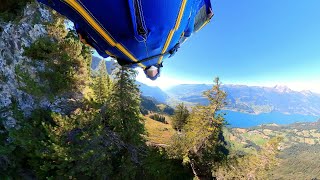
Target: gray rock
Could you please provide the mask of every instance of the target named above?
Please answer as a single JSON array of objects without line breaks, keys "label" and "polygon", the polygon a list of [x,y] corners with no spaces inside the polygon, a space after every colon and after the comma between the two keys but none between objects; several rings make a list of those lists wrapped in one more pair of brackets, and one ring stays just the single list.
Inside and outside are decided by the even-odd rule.
[{"label": "gray rock", "polygon": [[79,106],[79,100],[83,98],[82,93],[72,93],[57,97],[50,101],[48,97],[36,97],[22,90],[26,85],[18,78],[16,70],[23,72],[27,72],[29,76],[41,84],[40,80],[36,78],[37,72],[44,71],[45,67],[44,63],[38,62],[35,66],[31,66],[27,63],[32,61],[23,55],[24,47],[28,47],[40,37],[48,36],[45,23],[52,21],[52,15],[50,10],[46,9],[43,5],[33,3],[26,6],[24,10],[24,15],[19,22],[0,22],[0,29],[3,29],[0,33],[0,117],[3,121],[3,125],[7,128],[17,128],[16,120],[12,117],[15,117],[12,111],[12,107],[17,107],[22,112],[24,116],[29,116],[34,109],[41,108],[47,109],[59,113],[65,114],[70,112]]},{"label": "gray rock", "polygon": [[[12,128],[16,126],[16,121],[13,117],[15,116],[11,111],[13,104],[21,110],[25,116],[30,115],[31,111],[36,108],[42,107],[43,104],[36,103],[35,97],[21,90],[24,84],[19,82],[17,77],[16,70],[18,67],[27,72],[32,76],[39,70],[44,70],[44,66],[40,64],[38,69],[30,66],[25,62],[31,62],[28,58],[23,56],[24,48],[29,46],[40,37],[48,35],[44,24],[52,20],[50,11],[38,4],[33,4],[31,5],[27,5],[24,11],[24,17],[18,22],[13,23],[13,22],[6,23],[0,22],[0,28],[3,30],[0,33],[0,117],[4,120],[3,124],[7,128]],[[36,25],[34,18],[40,17],[36,22]],[[48,104],[44,106],[50,107]]]}]

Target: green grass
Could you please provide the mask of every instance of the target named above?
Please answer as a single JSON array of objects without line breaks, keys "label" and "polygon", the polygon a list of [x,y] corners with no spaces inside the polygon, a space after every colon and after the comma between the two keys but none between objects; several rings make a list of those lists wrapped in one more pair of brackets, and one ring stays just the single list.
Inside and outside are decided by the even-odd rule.
[{"label": "green grass", "polygon": [[253,142],[258,145],[261,146],[265,144],[268,140],[263,138],[257,137],[255,138],[254,138]]}]

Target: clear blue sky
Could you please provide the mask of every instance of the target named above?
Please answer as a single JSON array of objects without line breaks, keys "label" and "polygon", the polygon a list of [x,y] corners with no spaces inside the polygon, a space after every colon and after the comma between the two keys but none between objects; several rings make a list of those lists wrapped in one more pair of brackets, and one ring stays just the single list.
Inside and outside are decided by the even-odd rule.
[{"label": "clear blue sky", "polygon": [[281,82],[291,84],[295,82],[308,82],[309,86],[313,85],[320,89],[320,0],[314,0],[216,0],[212,0],[213,9],[215,14],[210,24],[200,31],[192,36],[181,48],[173,58],[165,60],[162,76],[167,79],[170,78],[183,80],[180,82],[211,82],[212,78],[216,76],[220,77],[222,81],[229,83],[250,84],[259,84],[276,83]]}]

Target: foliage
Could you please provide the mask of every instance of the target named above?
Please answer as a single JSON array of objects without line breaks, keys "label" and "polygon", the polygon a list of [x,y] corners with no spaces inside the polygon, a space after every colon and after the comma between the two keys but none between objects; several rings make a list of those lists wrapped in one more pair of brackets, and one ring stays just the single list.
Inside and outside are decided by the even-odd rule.
[{"label": "foliage", "polygon": [[8,77],[3,73],[5,72],[0,72],[0,82],[2,82],[6,83],[8,81]]},{"label": "foliage", "polygon": [[1,148],[0,165],[1,170],[0,177],[11,177],[16,178],[25,177],[33,177],[33,173],[38,179],[52,178],[57,179],[103,179],[107,178],[118,179],[135,179],[138,174],[140,178],[172,179],[174,177],[185,179],[190,179],[190,170],[182,165],[179,160],[173,160],[169,159],[164,151],[160,151],[153,149],[147,150],[147,156],[144,157],[141,165],[132,165],[132,153],[137,151],[123,142],[117,135],[105,128],[99,112],[93,109],[85,110],[78,109],[71,116],[63,116],[59,114],[41,110],[36,110],[29,119],[19,121],[20,130],[10,130],[10,137],[14,140],[4,145],[5,149]]},{"label": "foliage", "polygon": [[[17,118],[20,129],[11,129],[9,133],[4,136],[0,136],[1,143],[0,154],[0,178],[10,177],[14,178],[29,177],[31,178],[36,177],[40,179],[70,179],[135,179],[139,176],[145,176],[152,177],[155,172],[151,172],[160,164],[151,161],[151,159],[156,153],[141,155],[142,150],[123,141],[120,136],[104,126],[104,121],[98,110],[89,108],[86,110],[78,109],[68,116],[39,109],[34,111],[29,119]],[[179,167],[175,167],[162,153],[161,157],[163,162],[167,162],[171,169],[163,170],[159,173],[171,172],[172,176]],[[138,163],[142,163],[141,157],[145,162],[156,167],[143,167]],[[3,139],[8,136],[10,140]],[[161,154],[158,154],[159,159]]]},{"label": "foliage", "polygon": [[143,164],[144,170],[145,168],[146,173],[142,179],[168,180],[175,179],[180,180],[178,179],[185,180],[189,180],[193,179],[193,175],[191,169],[186,166],[182,165],[182,161],[177,159],[170,159],[167,154],[164,148],[154,148],[150,147],[148,151],[148,156],[144,159]]},{"label": "foliage", "polygon": [[98,71],[96,72],[94,72],[92,80],[93,80],[92,85],[93,90],[95,95],[96,101],[100,104],[105,104],[110,96],[112,89],[113,83],[109,75],[108,75],[105,62],[103,60],[99,63],[98,67]]},{"label": "foliage", "polygon": [[166,123],[166,118],[164,116],[157,114],[153,114],[149,116],[151,119],[164,123]]},{"label": "foliage", "polygon": [[180,104],[178,104],[174,111],[174,114],[172,118],[172,124],[173,128],[177,130],[181,130],[187,122],[187,118],[189,117],[189,112],[186,106],[182,103]]},{"label": "foliage", "polygon": [[226,94],[220,88],[220,82],[218,78],[215,78],[215,83],[211,90],[204,92],[204,96],[208,98],[211,103],[207,106],[197,106],[193,108],[188,119],[187,123],[183,129],[182,134],[178,134],[172,138],[172,144],[169,149],[171,156],[178,158],[183,158],[185,163],[189,163],[195,176],[199,178],[212,178],[212,170],[216,164],[223,161],[228,153],[228,151],[225,147],[224,139],[222,133],[222,129],[224,125],[224,119],[222,114],[218,114],[218,112],[225,104]]},{"label": "foliage", "polygon": [[106,123],[112,128],[112,130],[120,134],[123,139],[127,142],[132,144],[137,145],[141,144],[143,139],[141,135],[144,134],[144,127],[142,123],[142,119],[140,116],[140,93],[138,88],[135,83],[136,71],[126,67],[122,67],[115,72],[115,77],[113,89],[107,108],[108,119]]},{"label": "foliage", "polygon": [[280,162],[279,166],[277,166],[268,171],[268,175],[270,179],[315,179],[320,178],[320,161],[319,157],[320,153],[319,148],[320,150],[320,145],[314,145],[302,144],[300,143],[289,148],[279,153]]},{"label": "foliage", "polygon": [[[18,121],[20,129],[14,129],[10,130],[10,134],[4,134],[0,139],[4,148],[0,148],[1,153],[0,160],[0,178],[10,177],[17,178],[25,177],[44,179],[70,179],[136,179],[137,177],[154,178],[159,177],[167,179],[171,177],[189,177],[188,170],[183,167],[179,161],[169,159],[165,152],[149,150],[144,146],[144,141],[141,135],[144,133],[139,112],[139,93],[137,88],[134,92],[131,87],[135,87],[133,81],[134,72],[130,70],[123,70],[123,76],[118,78],[110,95],[110,101],[101,109],[107,111],[106,116],[98,110],[90,108],[91,101],[87,106],[84,102],[85,109],[78,109],[68,116],[43,110],[37,110],[32,113],[31,117],[26,119],[23,116],[15,117]],[[130,93],[124,95],[125,91],[130,89]],[[120,125],[116,124],[115,120],[120,120]],[[12,140],[7,142],[6,137]],[[123,120],[128,120],[124,124]],[[126,124],[129,126],[120,126]]]},{"label": "foliage", "polygon": [[234,156],[236,157],[231,157],[217,169],[215,170],[214,175],[219,179],[264,179],[268,178],[267,173],[274,167],[278,164],[277,155],[279,151],[278,149],[279,145],[283,138],[277,137],[272,139],[262,147],[262,149],[256,154],[249,154],[242,157]]},{"label": "foliage", "polygon": [[[119,153],[119,149],[112,138],[108,134],[103,126],[101,126],[101,119],[97,110],[91,110],[83,111],[79,109],[70,116],[62,116],[58,114],[42,110],[37,110],[33,112],[31,117],[27,120],[19,121],[20,129],[10,131],[10,137],[13,141],[5,145],[5,149],[11,149],[2,158],[8,160],[7,170],[2,176],[16,177],[23,176],[24,173],[34,174],[39,178],[43,179],[51,177],[54,178],[68,178],[72,177],[77,178],[104,178],[110,176],[113,172],[113,154]],[[22,172],[29,168],[30,172]]]},{"label": "foliage", "polygon": [[[87,84],[89,77],[88,68],[89,70],[88,62],[91,62],[91,55],[89,49],[81,43],[75,34],[71,31],[67,33],[64,26],[64,21],[61,17],[56,17],[54,22],[47,27],[49,34],[49,36],[42,37],[37,40],[29,47],[25,47],[24,55],[31,58],[33,66],[37,68],[44,66],[44,69],[37,71],[33,80],[29,80],[29,82],[37,82],[41,88],[37,88],[41,91],[40,95],[42,94],[47,95],[52,97],[70,91],[77,92],[82,90]],[[20,74],[21,81],[24,82],[24,76]],[[29,76],[33,77],[34,75]]]},{"label": "foliage", "polygon": [[1,19],[7,22],[8,21],[14,20],[18,17],[22,15],[24,7],[25,7],[27,3],[34,1],[32,0],[3,0],[1,1],[0,12],[0,19]]},{"label": "foliage", "polygon": [[30,75],[26,70],[22,69],[22,67],[18,65],[15,68],[15,73],[17,78],[19,82],[23,82],[24,84],[24,86],[20,86],[20,90],[21,90],[29,94],[36,96],[44,96],[46,91],[45,86],[44,86],[38,82],[33,78]]}]

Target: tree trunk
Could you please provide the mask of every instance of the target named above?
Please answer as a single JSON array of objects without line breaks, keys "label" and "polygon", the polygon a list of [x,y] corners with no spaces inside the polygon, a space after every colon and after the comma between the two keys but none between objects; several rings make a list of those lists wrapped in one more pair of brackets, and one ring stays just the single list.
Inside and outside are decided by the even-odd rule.
[{"label": "tree trunk", "polygon": [[201,163],[198,156],[193,152],[194,153],[190,153],[189,157],[190,161],[190,164],[193,172],[196,177],[200,180],[213,180],[217,178],[212,177],[211,167],[210,165]]}]

